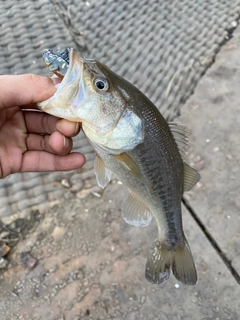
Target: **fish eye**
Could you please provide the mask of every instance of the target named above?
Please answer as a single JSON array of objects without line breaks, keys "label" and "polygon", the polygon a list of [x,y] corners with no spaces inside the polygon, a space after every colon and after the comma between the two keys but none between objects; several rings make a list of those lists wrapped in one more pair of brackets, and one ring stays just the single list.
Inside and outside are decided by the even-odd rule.
[{"label": "fish eye", "polygon": [[95,81],[95,86],[101,91],[107,91],[109,87],[107,80],[105,79],[100,78],[96,78]]}]

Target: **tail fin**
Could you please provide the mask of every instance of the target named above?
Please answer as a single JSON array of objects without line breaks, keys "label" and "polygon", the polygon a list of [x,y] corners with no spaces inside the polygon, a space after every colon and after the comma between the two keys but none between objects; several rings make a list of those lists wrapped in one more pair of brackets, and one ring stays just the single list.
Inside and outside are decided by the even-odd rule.
[{"label": "tail fin", "polygon": [[188,244],[186,239],[184,237],[184,244],[176,249],[168,249],[166,245],[158,240],[155,242],[147,261],[145,275],[147,280],[152,283],[157,284],[162,283],[168,279],[170,275],[170,267],[176,279],[185,284],[192,285],[196,284],[197,280],[197,275],[196,270],[191,252]]}]

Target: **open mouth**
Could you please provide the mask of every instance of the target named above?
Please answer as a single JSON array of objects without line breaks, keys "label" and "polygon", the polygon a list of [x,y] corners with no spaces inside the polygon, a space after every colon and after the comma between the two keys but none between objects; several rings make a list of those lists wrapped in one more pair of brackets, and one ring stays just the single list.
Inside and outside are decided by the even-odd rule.
[{"label": "open mouth", "polygon": [[52,80],[54,85],[57,89],[53,96],[46,100],[38,103],[38,107],[42,110],[53,115],[73,121],[78,120],[75,113],[75,110],[80,104],[83,99],[85,90],[82,78],[83,64],[83,60],[73,48],[67,48],[67,49],[54,53],[52,49],[48,49],[44,51],[43,56],[43,60],[48,69],[53,73]]},{"label": "open mouth", "polygon": [[59,89],[60,84],[68,84],[66,85],[72,84],[75,80],[79,79],[82,73],[83,64],[83,60],[73,48],[68,48],[64,49],[55,53],[54,54],[53,49],[46,49],[43,54],[43,60],[48,69],[53,73],[52,79],[54,84],[57,89]]}]

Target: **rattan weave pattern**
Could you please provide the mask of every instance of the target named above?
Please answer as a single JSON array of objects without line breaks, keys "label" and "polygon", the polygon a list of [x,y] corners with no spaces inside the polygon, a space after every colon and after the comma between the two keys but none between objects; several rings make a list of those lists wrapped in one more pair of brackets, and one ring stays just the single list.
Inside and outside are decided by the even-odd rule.
[{"label": "rattan weave pattern", "polygon": [[[72,22],[79,30],[83,31],[89,54],[105,63],[115,71],[139,87],[161,110],[166,117],[173,118],[179,112],[181,105],[187,98],[192,91],[197,81],[212,61],[214,56],[222,42],[228,37],[228,33],[234,26],[240,12],[240,1],[204,0],[182,0],[140,1],[136,0],[128,1],[109,1],[103,0],[91,1],[89,6],[87,2],[72,0],[69,4],[69,10],[72,14]],[[174,77],[175,81],[171,81]]]},{"label": "rattan weave pattern", "polygon": [[23,1],[9,0],[11,1],[2,0],[0,3],[1,26],[0,31],[0,48],[1,52],[0,57],[0,74],[10,74],[29,73],[48,74],[46,69],[43,64],[41,54],[44,49],[51,46],[58,47],[73,46],[69,33],[63,25],[50,2],[46,0],[29,0]]},{"label": "rattan weave pattern", "polygon": [[[46,47],[63,48],[70,46],[81,48],[83,39],[86,46],[84,52],[106,64],[115,71],[133,83],[145,93],[156,105],[168,119],[173,119],[180,112],[181,106],[193,91],[200,77],[213,61],[215,55],[222,43],[226,41],[238,22],[240,11],[240,0],[134,0],[130,1],[108,0],[91,0],[87,1],[71,0],[60,1],[34,0],[1,0],[0,5],[0,74],[14,74],[32,72],[44,75],[49,75],[42,62],[41,53]],[[75,140],[75,148],[85,152],[89,160],[85,168],[78,170],[74,173],[30,174],[17,174],[0,181],[0,217],[8,216],[13,214],[21,215],[30,210],[34,206],[45,208],[50,202],[70,195],[61,184],[55,183],[64,177],[68,177],[72,183],[78,185],[76,192],[82,188],[89,187],[93,178],[93,161],[94,153],[84,137]]]}]

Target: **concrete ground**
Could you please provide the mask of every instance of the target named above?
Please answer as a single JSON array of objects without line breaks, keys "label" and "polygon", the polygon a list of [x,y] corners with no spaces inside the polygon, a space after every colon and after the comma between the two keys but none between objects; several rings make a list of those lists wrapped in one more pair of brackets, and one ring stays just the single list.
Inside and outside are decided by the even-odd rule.
[{"label": "concrete ground", "polygon": [[[102,319],[126,320],[145,319],[174,320],[227,319],[236,320],[240,318],[239,294],[240,254],[239,248],[240,238],[240,196],[240,113],[239,109],[240,99],[239,83],[240,79],[240,28],[237,28],[233,37],[221,50],[213,64],[202,78],[193,94],[184,107],[177,122],[186,125],[190,130],[189,138],[190,146],[187,157],[189,163],[200,171],[202,179],[193,190],[185,195],[183,209],[184,229],[192,250],[197,268],[199,280],[196,286],[190,287],[177,282],[173,276],[165,283],[159,286],[148,283],[144,277],[144,273],[146,258],[152,242],[156,236],[156,228],[154,223],[143,229],[128,226],[121,220],[120,207],[124,191],[122,185],[113,180],[104,191],[94,189],[95,181],[89,180],[93,188],[91,193],[85,192],[74,193],[66,180],[61,187],[66,189],[64,202],[60,199],[52,204],[52,208],[43,214],[39,214],[37,207],[32,212],[28,225],[22,231],[22,237],[7,259],[9,263],[7,268],[3,268],[0,277],[0,319],[6,320],[25,319],[53,320]],[[18,221],[20,230],[22,221]]]}]

